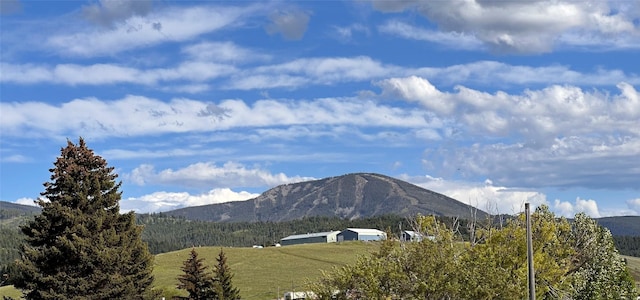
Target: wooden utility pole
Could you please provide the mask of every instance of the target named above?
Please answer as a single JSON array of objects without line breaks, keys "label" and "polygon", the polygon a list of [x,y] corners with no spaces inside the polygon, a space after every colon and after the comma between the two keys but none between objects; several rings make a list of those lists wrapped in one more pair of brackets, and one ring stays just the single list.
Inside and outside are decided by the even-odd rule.
[{"label": "wooden utility pole", "polygon": [[535,300],[535,278],[534,267],[533,254],[532,235],[530,215],[530,208],[529,203],[525,203],[526,225],[527,246],[528,268],[528,278],[529,296],[529,300]]}]

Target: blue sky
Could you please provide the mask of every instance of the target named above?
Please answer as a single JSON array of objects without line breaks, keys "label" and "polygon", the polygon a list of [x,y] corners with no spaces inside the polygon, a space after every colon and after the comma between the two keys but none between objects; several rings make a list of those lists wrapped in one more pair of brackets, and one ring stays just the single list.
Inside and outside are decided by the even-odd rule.
[{"label": "blue sky", "polygon": [[422,1],[146,1],[36,1],[0,0],[1,17],[0,72],[0,200],[29,204],[38,197],[60,148],[82,136],[91,148],[114,166],[123,183],[122,210],[163,211],[180,207],[249,199],[277,185],[356,172],[375,172],[402,179],[492,212],[515,213],[523,210],[524,202],[549,205],[554,212],[568,217],[582,210],[594,217],[640,214],[640,1],[490,1],[482,0]]}]

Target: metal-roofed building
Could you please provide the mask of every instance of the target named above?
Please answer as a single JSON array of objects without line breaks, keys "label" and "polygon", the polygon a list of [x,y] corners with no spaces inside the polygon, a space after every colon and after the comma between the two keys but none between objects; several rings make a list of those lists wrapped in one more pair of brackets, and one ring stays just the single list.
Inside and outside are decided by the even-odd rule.
[{"label": "metal-roofed building", "polygon": [[315,243],[331,243],[337,241],[337,236],[341,231],[331,231],[329,232],[309,233],[307,234],[291,235],[281,239],[280,243],[282,246],[298,244]]},{"label": "metal-roofed building", "polygon": [[426,238],[427,239],[432,240],[435,238],[432,236],[428,236],[426,237],[422,234],[418,232],[408,230],[404,230],[401,235],[401,239],[404,241],[410,241],[419,242]]},{"label": "metal-roofed building", "polygon": [[338,242],[345,241],[357,240],[364,241],[378,241],[386,239],[386,233],[382,231],[375,229],[353,228],[347,228],[338,234],[337,237]]},{"label": "metal-roofed building", "polygon": [[405,241],[421,242],[421,241],[425,240],[429,240],[433,241],[436,239],[435,236],[431,235],[424,236],[423,234],[418,232],[407,230],[406,230],[402,232],[401,239]]}]

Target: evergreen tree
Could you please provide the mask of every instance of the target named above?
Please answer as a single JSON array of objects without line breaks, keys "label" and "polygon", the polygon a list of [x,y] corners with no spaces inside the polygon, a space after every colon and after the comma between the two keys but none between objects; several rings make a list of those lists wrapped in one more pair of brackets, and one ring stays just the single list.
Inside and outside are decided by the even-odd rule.
[{"label": "evergreen tree", "polygon": [[240,298],[239,290],[233,286],[231,281],[233,277],[231,270],[227,263],[227,259],[225,254],[222,248],[216,260],[217,262],[214,268],[213,272],[214,288],[216,296],[215,300],[216,299],[221,300],[235,300]]},{"label": "evergreen tree", "polygon": [[117,175],[102,157],[95,155],[81,137],[77,146],[68,140],[67,147],[63,148],[52,169],[51,181],[44,183],[45,190],[36,203],[42,207],[42,212],[20,230],[26,235],[26,242],[21,248],[22,259],[16,264],[21,277],[14,281],[16,287],[23,290],[26,299],[142,299],[149,294],[153,278],[151,274],[153,257],[141,239],[142,227],[135,224],[135,213],[120,214],[119,202],[121,198],[120,183],[115,182]]},{"label": "evergreen tree", "polygon": [[178,277],[179,284],[178,289],[186,290],[189,294],[188,299],[196,300],[215,299],[215,296],[213,288],[213,278],[206,272],[207,268],[203,263],[204,259],[198,257],[198,254],[194,248],[192,248],[189,258],[184,262],[182,269],[184,273]]}]

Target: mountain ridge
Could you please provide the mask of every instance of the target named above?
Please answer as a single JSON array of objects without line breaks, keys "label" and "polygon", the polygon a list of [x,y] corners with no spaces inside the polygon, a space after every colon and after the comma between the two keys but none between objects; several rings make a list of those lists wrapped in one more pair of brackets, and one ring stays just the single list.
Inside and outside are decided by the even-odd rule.
[{"label": "mountain ridge", "polygon": [[487,213],[452,198],[398,179],[375,173],[352,173],[343,175],[308,181],[280,185],[266,191],[257,197],[249,200],[182,208],[166,212],[165,214],[206,221],[229,222],[287,221],[312,216],[324,216],[354,219],[386,214],[393,214],[401,216],[413,216],[417,214],[471,218],[474,213],[477,218],[485,218]]}]

